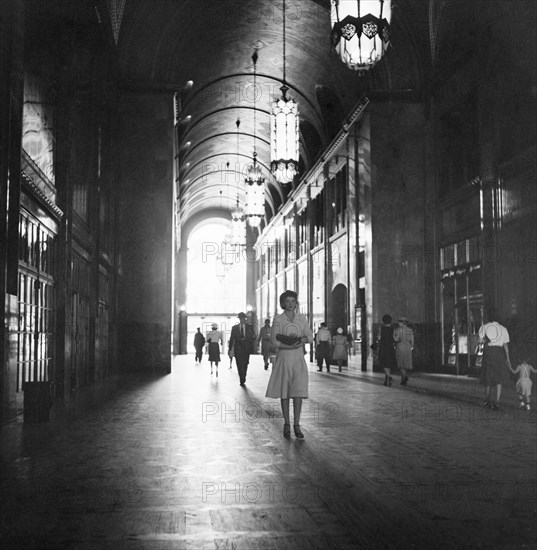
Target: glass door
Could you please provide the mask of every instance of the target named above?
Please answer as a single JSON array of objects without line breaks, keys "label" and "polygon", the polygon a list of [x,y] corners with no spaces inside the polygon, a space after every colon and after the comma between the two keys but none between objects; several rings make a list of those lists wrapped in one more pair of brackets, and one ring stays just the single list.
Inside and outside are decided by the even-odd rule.
[{"label": "glass door", "polygon": [[456,365],[458,352],[457,350],[456,325],[455,292],[455,283],[454,278],[445,278],[442,283],[442,315],[443,337],[443,346],[442,361],[444,365]]},{"label": "glass door", "polygon": [[475,237],[444,247],[441,251],[441,312],[443,336],[442,347],[442,361],[447,370],[456,374],[468,374],[480,366],[481,349],[478,345],[478,331],[483,319],[482,268],[481,270],[479,239]]}]

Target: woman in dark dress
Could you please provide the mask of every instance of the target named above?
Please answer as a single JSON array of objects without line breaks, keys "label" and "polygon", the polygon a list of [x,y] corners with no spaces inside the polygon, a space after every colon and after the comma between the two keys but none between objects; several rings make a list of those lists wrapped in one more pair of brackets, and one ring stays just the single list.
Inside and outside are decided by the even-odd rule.
[{"label": "woman in dark dress", "polygon": [[394,332],[394,328],[392,325],[392,317],[387,314],[382,317],[382,326],[380,327],[378,343],[378,359],[380,367],[384,370],[385,374],[384,385],[388,387],[392,385],[391,369],[397,367],[393,336]]},{"label": "woman in dark dress", "polygon": [[211,370],[211,376],[213,373],[213,362],[216,366],[216,375],[218,378],[218,365],[221,359],[220,356],[220,346],[223,340],[222,337],[222,333],[218,329],[218,324],[214,323],[213,322],[211,331],[207,333],[206,338],[206,342],[208,349],[208,358],[210,362]]}]

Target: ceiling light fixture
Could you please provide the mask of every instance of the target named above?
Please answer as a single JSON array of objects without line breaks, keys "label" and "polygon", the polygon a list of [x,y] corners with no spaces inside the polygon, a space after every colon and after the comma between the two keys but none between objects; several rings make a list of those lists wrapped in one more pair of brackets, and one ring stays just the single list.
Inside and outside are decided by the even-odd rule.
[{"label": "ceiling light fixture", "polygon": [[256,99],[257,95],[256,72],[256,67],[258,56],[256,48],[252,57],[254,65],[254,115],[253,126],[254,142],[253,161],[249,168],[245,180],[246,186],[246,214],[249,225],[254,228],[259,226],[264,216],[264,202],[265,196],[264,183],[265,179],[262,176],[261,169],[257,163],[256,140]]},{"label": "ceiling light fixture", "polygon": [[[246,243],[246,227],[245,223],[246,217],[244,212],[240,206],[238,189],[237,188],[236,207],[231,213],[231,220],[230,243],[235,245],[244,246]],[[236,123],[237,131],[237,153],[236,170],[240,175],[241,169],[240,169],[239,146],[239,135],[240,119],[237,119]]]},{"label": "ceiling light fixture", "polygon": [[[217,255],[224,266],[225,271],[229,270],[233,263],[233,254],[228,254],[227,246],[231,244],[231,240],[230,227],[224,236],[222,244],[222,248]],[[222,190],[220,190],[220,209],[224,208],[223,207],[222,202]]]},{"label": "ceiling light fixture", "polygon": [[332,45],[348,68],[362,72],[366,71],[373,67],[382,57],[389,45],[390,39],[391,0],[331,0],[332,7],[331,16],[332,30],[331,35]]},{"label": "ceiling light fixture", "polygon": [[271,171],[277,181],[281,184],[287,184],[293,181],[294,177],[297,173],[299,154],[299,116],[297,104],[295,100],[287,97],[288,88],[286,81],[286,2],[283,0],[283,75],[281,91],[283,96],[273,104],[271,119]]}]

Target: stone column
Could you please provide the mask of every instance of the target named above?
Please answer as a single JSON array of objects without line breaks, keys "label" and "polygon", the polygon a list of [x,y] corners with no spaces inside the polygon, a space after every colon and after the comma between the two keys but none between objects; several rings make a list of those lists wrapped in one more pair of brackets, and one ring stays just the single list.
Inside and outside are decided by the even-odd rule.
[{"label": "stone column", "polygon": [[9,404],[14,398],[15,389],[18,309],[17,294],[18,260],[18,233],[20,189],[22,123],[23,88],[24,84],[23,60],[24,30],[24,2],[20,0],[1,0],[0,5],[0,218],[3,222],[0,226],[0,296],[4,309],[3,321],[1,325],[0,366],[0,390],[2,402]]},{"label": "stone column", "polygon": [[172,298],[173,216],[173,96],[166,93],[126,93],[121,102],[119,137],[120,148],[119,165],[120,206],[119,211],[119,257],[120,267],[118,324],[119,328],[119,360],[121,369],[125,371],[154,371],[164,373],[171,371],[171,318],[173,309]]}]

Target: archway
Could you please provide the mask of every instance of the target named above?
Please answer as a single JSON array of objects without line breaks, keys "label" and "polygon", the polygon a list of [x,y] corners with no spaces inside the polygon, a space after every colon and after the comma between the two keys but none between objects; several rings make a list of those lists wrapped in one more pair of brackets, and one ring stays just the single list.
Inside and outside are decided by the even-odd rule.
[{"label": "archway", "polygon": [[339,326],[346,332],[349,324],[348,305],[348,298],[347,287],[342,284],[337,284],[332,291],[332,311],[331,317],[334,329],[335,331]]},{"label": "archway", "polygon": [[204,334],[209,331],[212,323],[217,323],[226,338],[229,333],[232,325],[236,323],[236,316],[238,311],[247,309],[246,259],[243,248],[230,245],[225,242],[225,237],[229,227],[229,222],[221,218],[209,218],[199,223],[189,232],[181,258],[184,265],[182,271],[184,278],[185,292],[180,304],[177,319],[178,344],[175,353],[184,354],[193,352],[193,339],[198,326]]}]

